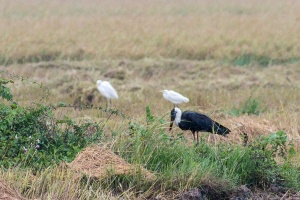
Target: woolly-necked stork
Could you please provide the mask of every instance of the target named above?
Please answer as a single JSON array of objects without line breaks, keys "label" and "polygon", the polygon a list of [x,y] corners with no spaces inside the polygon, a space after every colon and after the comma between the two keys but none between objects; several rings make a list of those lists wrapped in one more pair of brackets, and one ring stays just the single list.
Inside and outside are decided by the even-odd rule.
[{"label": "woolly-necked stork", "polygon": [[186,97],[172,90],[164,90],[162,91],[163,93],[163,97],[167,100],[173,103],[174,105],[175,108],[177,104],[185,103],[189,102],[189,99]]},{"label": "woolly-necked stork", "polygon": [[[107,102],[109,100],[111,105],[111,99],[118,99],[118,95],[116,91],[108,81],[105,81],[97,80],[97,88],[100,93],[107,98]],[[107,103],[106,106],[107,108]]]},{"label": "woolly-necked stork", "polygon": [[196,140],[196,135],[197,137],[197,144],[199,143],[199,139],[198,132],[208,132],[215,133],[220,135],[225,136],[230,132],[230,130],[224,126],[213,120],[207,116],[206,115],[191,111],[186,111],[182,112],[179,108],[176,107],[171,110],[171,122],[169,130],[170,132],[172,129],[173,123],[175,120],[175,123],[180,129],[185,130],[190,130],[193,134],[194,140]]}]

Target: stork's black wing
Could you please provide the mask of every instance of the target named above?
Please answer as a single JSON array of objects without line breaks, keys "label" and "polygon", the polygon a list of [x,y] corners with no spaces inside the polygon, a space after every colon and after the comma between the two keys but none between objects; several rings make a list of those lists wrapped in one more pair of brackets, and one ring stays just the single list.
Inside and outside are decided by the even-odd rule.
[{"label": "stork's black wing", "polygon": [[179,127],[184,130],[198,131],[202,131],[207,132],[216,133],[224,136],[230,132],[230,130],[217,122],[213,120],[207,116],[203,114],[195,112],[189,111],[185,111],[184,113],[183,111],[181,118],[181,122],[179,123]]}]

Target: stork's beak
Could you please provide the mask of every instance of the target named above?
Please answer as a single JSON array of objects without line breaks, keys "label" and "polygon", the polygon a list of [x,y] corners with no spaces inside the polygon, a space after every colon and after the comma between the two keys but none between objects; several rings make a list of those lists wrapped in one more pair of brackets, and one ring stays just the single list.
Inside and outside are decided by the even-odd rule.
[{"label": "stork's beak", "polygon": [[173,110],[175,109],[172,109],[171,114],[171,119],[169,131],[173,130],[172,129],[173,123],[175,119],[176,115],[175,111]]},{"label": "stork's beak", "polygon": [[171,131],[172,130],[173,122],[172,120],[170,123],[169,131]]}]

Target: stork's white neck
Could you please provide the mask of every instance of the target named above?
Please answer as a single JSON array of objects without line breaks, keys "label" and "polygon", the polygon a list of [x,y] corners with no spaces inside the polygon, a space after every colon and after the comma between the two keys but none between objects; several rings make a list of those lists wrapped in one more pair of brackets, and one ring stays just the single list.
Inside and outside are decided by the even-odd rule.
[{"label": "stork's white neck", "polygon": [[175,120],[174,120],[176,125],[178,126],[179,122],[180,124],[182,112],[181,111],[179,108],[175,107],[176,115]]}]

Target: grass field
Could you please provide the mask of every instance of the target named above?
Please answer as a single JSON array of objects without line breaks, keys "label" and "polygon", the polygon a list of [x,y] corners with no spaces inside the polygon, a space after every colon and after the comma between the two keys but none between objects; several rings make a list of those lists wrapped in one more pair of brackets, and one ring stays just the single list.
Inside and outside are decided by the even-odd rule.
[{"label": "grass field", "polygon": [[[296,1],[241,1],[235,0],[213,1],[155,1],[114,0],[110,1],[74,1],[2,0],[0,4],[0,95],[4,96],[3,88],[9,88],[17,105],[5,100],[1,101],[0,145],[5,146],[1,148],[0,195],[12,193],[16,198],[41,199],[137,199],[154,198],[159,199],[190,198],[194,191],[198,196],[204,193],[208,199],[241,197],[251,199],[266,198],[298,198],[300,190],[299,152],[300,142],[300,44],[298,40],[300,31],[300,3]],[[199,146],[195,146],[190,132],[183,133],[178,127],[168,133],[169,113],[173,105],[162,98],[162,89],[173,89],[190,98],[190,103],[179,106],[184,110],[192,110],[204,113],[231,129],[232,133],[226,138],[205,133],[200,134],[202,139]],[[157,178],[145,181],[140,167],[134,168],[141,174],[113,174],[104,178],[72,170],[77,163],[69,164],[86,146],[109,149],[123,159],[120,163],[127,162],[135,166],[140,166]],[[114,101],[112,106],[117,112],[103,110],[106,101],[95,88],[97,79],[109,80],[118,92],[120,98]],[[47,148],[23,153],[23,145],[32,143],[31,137],[48,142],[59,138]],[[86,163],[96,167],[101,162],[102,156]],[[241,133],[246,133],[250,139],[244,147]],[[86,105],[103,108],[74,109]],[[7,142],[16,140],[16,135],[25,142]],[[251,189],[251,196],[245,191],[244,186]],[[13,80],[13,83],[4,83],[3,79]],[[61,108],[58,104],[71,106]],[[68,141],[64,134],[70,134]],[[95,139],[93,134],[102,136]],[[280,149],[286,153],[281,156]],[[52,105],[48,111],[47,105]]]},{"label": "grass field", "polygon": [[300,27],[298,22],[300,15],[298,11],[300,6],[298,1],[243,1],[229,0],[216,2],[206,1],[175,1],[171,3],[164,1],[152,1],[151,2],[130,0],[124,1],[55,1],[47,2],[30,0],[25,2],[21,1],[1,1],[1,31],[0,48],[1,63],[7,64],[16,62],[20,63],[36,61],[46,61],[58,59],[66,60],[98,60],[119,58],[138,59],[146,57],[187,59],[192,60],[204,60],[209,59],[231,62],[238,64],[247,64],[252,61],[265,65],[276,63],[294,62],[299,60],[299,44],[297,40]]}]

